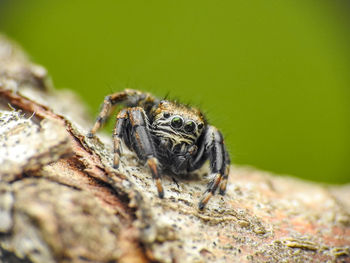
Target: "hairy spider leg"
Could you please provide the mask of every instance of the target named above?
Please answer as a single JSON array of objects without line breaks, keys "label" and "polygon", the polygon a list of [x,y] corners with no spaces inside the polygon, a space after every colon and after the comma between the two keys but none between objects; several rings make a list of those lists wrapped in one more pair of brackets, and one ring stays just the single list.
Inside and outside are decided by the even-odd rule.
[{"label": "hairy spider leg", "polygon": [[159,163],[156,157],[156,152],[154,144],[151,136],[149,131],[148,122],[148,118],[143,108],[139,107],[135,107],[131,108],[128,108],[128,115],[131,127],[130,140],[131,146],[134,150],[138,156],[140,160],[146,161],[149,168],[155,181],[159,197],[162,198],[164,197],[164,192],[163,187],[161,181],[161,175],[159,171]]},{"label": "hairy spider leg", "polygon": [[107,120],[115,106],[119,104],[126,104],[128,107],[154,105],[153,104],[156,100],[151,94],[142,92],[135,90],[130,89],[126,89],[120,92],[114,93],[105,97],[99,114],[92,128],[86,137],[92,138],[97,131],[102,127]]},{"label": "hairy spider leg", "polygon": [[114,155],[113,163],[113,168],[118,169],[119,168],[119,164],[121,152],[121,144],[127,124],[128,120],[129,120],[128,115],[127,109],[123,109],[118,113],[113,134]]},{"label": "hairy spider leg", "polygon": [[220,185],[219,194],[221,195],[225,195],[227,185],[228,177],[230,170],[230,157],[228,152],[226,148],[225,150],[225,161],[226,165],[224,174]]},{"label": "hairy spider leg", "polygon": [[[201,211],[208,202],[210,198],[214,195],[221,181],[225,175],[226,170],[226,156],[228,156],[223,140],[223,136],[216,128],[212,126],[208,126],[205,132],[203,144],[204,144],[204,151],[203,155],[209,159],[210,163],[210,171],[213,176],[213,178],[208,185],[207,189],[203,195],[200,201],[198,206]],[[224,183],[227,182],[223,179]]]}]

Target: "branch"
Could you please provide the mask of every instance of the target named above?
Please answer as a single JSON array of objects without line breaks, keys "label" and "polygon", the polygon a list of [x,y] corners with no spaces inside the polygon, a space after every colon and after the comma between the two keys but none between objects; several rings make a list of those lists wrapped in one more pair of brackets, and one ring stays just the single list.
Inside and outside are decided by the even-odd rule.
[{"label": "branch", "polygon": [[58,91],[53,88],[45,69],[29,62],[24,53],[14,44],[0,35],[0,262],[210,262],[279,262],[350,261],[350,185],[340,186],[321,185],[286,176],[281,177],[249,167],[232,167],[226,196],[213,196],[204,212],[197,210],[197,203],[208,182],[206,168],[187,178],[178,179],[178,186],[170,176],[164,176],[165,199],[159,199],[152,177],[147,168],[140,164],[133,152],[127,151],[123,154],[119,171],[112,169],[112,144],[109,136],[101,135],[90,140],[85,136],[92,123],[83,105],[71,91]]}]

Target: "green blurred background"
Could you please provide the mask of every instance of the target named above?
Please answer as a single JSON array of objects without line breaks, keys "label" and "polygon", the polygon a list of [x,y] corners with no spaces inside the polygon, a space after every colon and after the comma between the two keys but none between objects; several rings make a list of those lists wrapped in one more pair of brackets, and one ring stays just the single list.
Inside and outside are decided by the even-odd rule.
[{"label": "green blurred background", "polygon": [[108,0],[104,1],[68,0],[53,1],[41,0],[0,0],[0,30],[20,43],[29,53],[34,61],[47,67],[57,88],[68,88],[77,91],[90,107],[91,115],[95,117],[104,96],[126,87],[149,91],[161,97],[170,92],[170,96],[198,105],[206,112],[211,122],[223,131],[234,163],[239,164],[249,164],[267,170],[323,182],[342,183],[350,181],[349,159],[350,155],[350,42],[349,1],[327,0],[268,1],[252,0],[191,1],[187,0],[131,1]]}]

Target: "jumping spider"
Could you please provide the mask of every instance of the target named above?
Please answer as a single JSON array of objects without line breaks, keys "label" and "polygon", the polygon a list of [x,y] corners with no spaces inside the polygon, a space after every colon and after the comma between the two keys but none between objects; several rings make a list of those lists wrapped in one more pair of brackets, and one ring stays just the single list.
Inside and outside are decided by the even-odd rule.
[{"label": "jumping spider", "polygon": [[225,195],[230,163],[230,157],[225,147],[222,134],[213,126],[209,125],[201,112],[197,109],[166,100],[159,100],[150,94],[135,90],[127,89],[105,97],[100,113],[88,136],[92,138],[109,116],[112,108],[118,104],[123,104],[127,106],[118,113],[113,135],[114,149],[114,168],[118,170],[121,151],[121,140],[131,149],[134,150],[141,161],[146,162],[156,183],[159,197],[163,199],[164,193],[161,181],[161,171],[169,171],[176,175],[187,174],[201,167],[206,160],[210,159],[210,172],[213,177],[199,203],[199,209],[202,210],[220,185],[219,191],[220,195]]}]

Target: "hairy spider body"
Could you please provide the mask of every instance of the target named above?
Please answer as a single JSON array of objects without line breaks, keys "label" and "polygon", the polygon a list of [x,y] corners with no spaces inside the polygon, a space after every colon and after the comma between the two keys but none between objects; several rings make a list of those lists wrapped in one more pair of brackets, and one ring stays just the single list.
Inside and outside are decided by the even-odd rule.
[{"label": "hairy spider body", "polygon": [[203,115],[198,109],[180,104],[172,101],[160,100],[150,94],[135,90],[126,89],[126,90],[109,95],[105,99],[98,117],[88,136],[92,138],[109,116],[113,107],[121,103],[127,106],[118,113],[113,135],[114,149],[114,168],[118,169],[120,156],[122,152],[121,145],[122,140],[131,149],[135,151],[140,160],[147,163],[156,182],[159,197],[164,198],[164,191],[161,182],[161,172],[168,171],[176,175],[186,174],[198,169],[209,159],[212,179],[199,203],[199,209],[203,209],[219,186],[219,193],[224,195],[228,178],[230,161],[229,155],[224,144],[222,135],[215,127],[208,124]]}]

